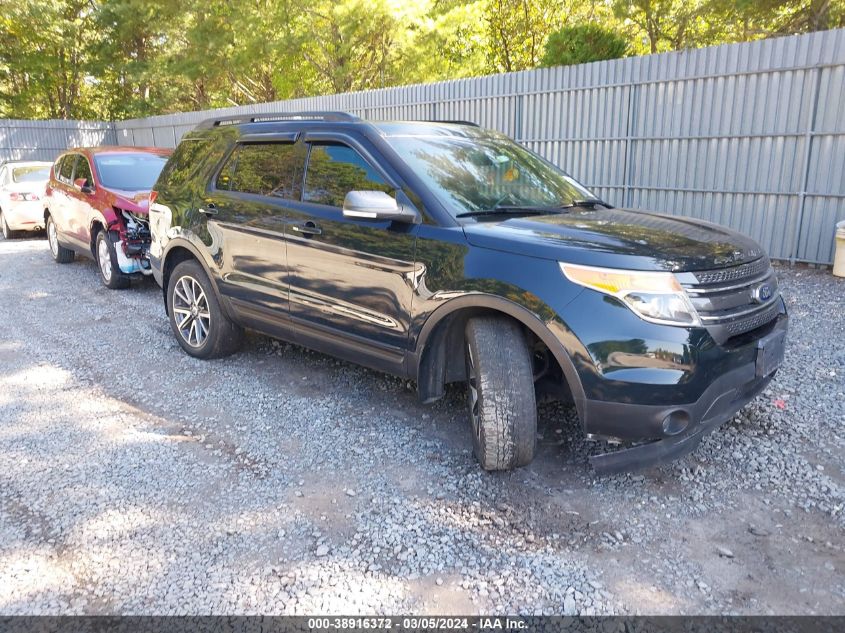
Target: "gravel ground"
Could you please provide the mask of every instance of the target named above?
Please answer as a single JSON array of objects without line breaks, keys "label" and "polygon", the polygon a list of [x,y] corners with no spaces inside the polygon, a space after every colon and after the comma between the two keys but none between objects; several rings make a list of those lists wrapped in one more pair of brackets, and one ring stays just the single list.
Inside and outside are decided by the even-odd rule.
[{"label": "gravel ground", "polygon": [[509,474],[484,474],[473,461],[460,389],[432,407],[422,406],[406,382],[263,337],[252,336],[243,352],[225,360],[202,362],[184,355],[170,332],[157,286],[148,279],[121,293],[102,288],[91,261],[54,265],[43,240],[0,241],[0,550],[0,614],[440,613],[605,614],[742,613],[845,614],[845,476],[845,283],[824,271],[785,267],[778,270],[792,318],[786,364],[767,391],[682,461],[637,475],[597,478],[585,462],[594,446],[577,437],[573,410],[559,405],[542,407],[540,453],[531,466]]}]

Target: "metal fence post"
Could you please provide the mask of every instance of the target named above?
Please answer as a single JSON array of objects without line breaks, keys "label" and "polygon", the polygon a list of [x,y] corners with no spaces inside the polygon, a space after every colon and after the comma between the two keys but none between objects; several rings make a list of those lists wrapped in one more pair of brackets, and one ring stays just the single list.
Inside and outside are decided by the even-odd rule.
[{"label": "metal fence post", "polygon": [[629,194],[630,187],[629,182],[631,168],[630,170],[632,134],[634,100],[633,95],[638,89],[638,85],[631,83],[628,88],[628,97],[625,134],[625,147],[622,183],[623,187],[622,202],[622,207],[630,207]]},{"label": "metal fence post", "polygon": [[517,98],[515,117],[514,124],[515,129],[514,138],[517,142],[522,142],[523,138],[524,122],[524,95],[520,94]]},{"label": "metal fence post", "polygon": [[810,102],[811,108],[808,117],[807,127],[804,136],[804,149],[802,167],[802,180],[800,190],[798,194],[798,210],[794,230],[794,241],[789,264],[795,264],[800,246],[800,241],[804,218],[812,153],[813,136],[818,108],[821,80],[823,68],[816,68]]}]

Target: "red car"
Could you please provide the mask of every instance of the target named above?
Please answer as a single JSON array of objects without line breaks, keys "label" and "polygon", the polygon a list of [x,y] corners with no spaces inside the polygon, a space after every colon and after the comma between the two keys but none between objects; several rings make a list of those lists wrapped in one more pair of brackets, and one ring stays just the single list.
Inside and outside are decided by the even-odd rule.
[{"label": "red car", "polygon": [[75,148],[59,156],[52,168],[47,186],[44,219],[51,253],[56,263],[72,262],[76,253],[93,258],[97,263],[101,279],[109,289],[129,288],[131,276],[151,274],[149,259],[150,234],[148,217],[149,195],[172,150],[158,148],[116,147]]}]

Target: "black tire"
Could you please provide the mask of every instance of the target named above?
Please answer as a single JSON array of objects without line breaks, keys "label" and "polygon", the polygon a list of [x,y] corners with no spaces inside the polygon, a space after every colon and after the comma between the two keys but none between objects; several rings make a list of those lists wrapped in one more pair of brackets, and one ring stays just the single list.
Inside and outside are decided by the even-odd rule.
[{"label": "black tire", "polygon": [[4,239],[9,240],[15,239],[18,235],[17,231],[12,231],[8,226],[6,222],[5,216],[0,209],[0,226],[2,229],[2,234]]},{"label": "black tire", "polygon": [[47,237],[52,257],[57,263],[64,264],[72,262],[75,254],[73,250],[65,248],[58,243],[57,228],[51,216],[48,215],[45,227],[47,232]]},{"label": "black tire", "polygon": [[115,245],[116,234],[112,234],[104,230],[100,230],[97,234],[95,241],[95,253],[97,266],[100,279],[105,286],[110,289],[126,289],[130,287],[130,277],[122,272],[118,266]]},{"label": "black tire", "polygon": [[533,374],[532,358],[524,333],[516,322],[505,317],[486,316],[469,319],[466,328],[466,361],[468,385],[468,398],[474,453],[484,470],[508,470],[526,465],[533,460],[536,445],[537,413]]},{"label": "black tire", "polygon": [[[203,359],[219,358],[236,352],[241,346],[243,338],[243,329],[231,321],[221,308],[209,279],[201,265],[196,260],[188,260],[177,265],[170,276],[167,291],[167,309],[172,330],[178,342],[189,355]],[[200,334],[205,330],[205,337],[200,341]]]}]

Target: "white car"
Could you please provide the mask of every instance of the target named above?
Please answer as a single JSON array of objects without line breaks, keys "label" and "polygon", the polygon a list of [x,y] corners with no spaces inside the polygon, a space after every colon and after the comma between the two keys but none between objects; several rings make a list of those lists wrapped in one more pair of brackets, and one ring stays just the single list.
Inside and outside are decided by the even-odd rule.
[{"label": "white car", "polygon": [[16,231],[32,231],[41,230],[44,226],[44,197],[52,163],[37,161],[11,161],[0,164],[0,225],[4,238],[11,239]]}]

